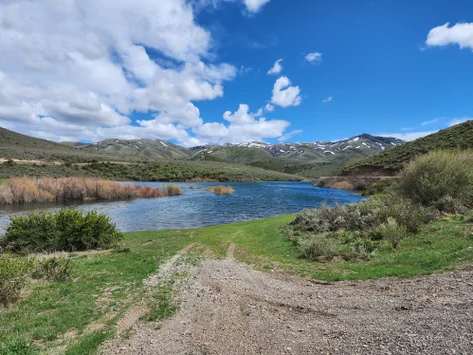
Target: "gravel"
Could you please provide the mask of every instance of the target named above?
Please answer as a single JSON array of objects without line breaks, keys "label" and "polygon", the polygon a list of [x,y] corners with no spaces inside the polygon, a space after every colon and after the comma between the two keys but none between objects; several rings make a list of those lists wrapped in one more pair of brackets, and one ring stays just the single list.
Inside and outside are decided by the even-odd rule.
[{"label": "gravel", "polygon": [[156,323],[136,323],[127,339],[117,338],[103,345],[101,354],[185,354],[192,355],[215,354],[434,354],[473,354],[473,271],[457,271],[412,279],[386,279],[375,281],[342,282],[327,284],[291,276],[256,271],[247,265],[236,261],[230,257],[223,261],[206,260],[198,267],[194,268],[179,297],[182,301],[180,309],[172,318]]}]

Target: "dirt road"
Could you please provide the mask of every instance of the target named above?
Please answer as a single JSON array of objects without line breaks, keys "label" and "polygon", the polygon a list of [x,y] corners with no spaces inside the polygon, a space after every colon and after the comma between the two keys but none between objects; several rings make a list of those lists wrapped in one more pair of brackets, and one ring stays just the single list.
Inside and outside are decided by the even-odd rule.
[{"label": "dirt road", "polygon": [[103,354],[272,354],[473,354],[473,271],[458,271],[414,279],[346,282],[323,284],[295,277],[255,271],[249,266],[236,261],[230,256],[224,261],[207,260],[191,271],[191,276],[181,292],[182,302],[180,310],[171,318],[160,323],[136,323],[127,339],[116,339],[102,346]]}]

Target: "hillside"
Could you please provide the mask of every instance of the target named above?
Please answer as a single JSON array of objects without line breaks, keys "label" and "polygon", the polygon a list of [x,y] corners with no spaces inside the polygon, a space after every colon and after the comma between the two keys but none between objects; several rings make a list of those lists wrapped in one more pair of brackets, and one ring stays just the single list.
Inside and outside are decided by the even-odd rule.
[{"label": "hillside", "polygon": [[342,170],[342,175],[377,174],[391,175],[396,173],[408,162],[418,155],[424,154],[432,150],[449,149],[469,149],[473,148],[473,121],[469,121],[451,127],[428,136],[397,146],[390,150],[379,153],[369,158],[360,160]]},{"label": "hillside", "polygon": [[[115,180],[155,181],[215,180],[222,181],[236,181],[301,180],[298,176],[226,162],[203,162],[186,160],[184,156],[192,154],[191,150],[165,142],[157,141],[144,141],[143,145],[137,146],[149,151],[157,144],[162,145],[163,149],[155,149],[154,153],[159,152],[161,157],[168,155],[168,159],[156,159],[157,155],[152,155],[153,159],[144,159],[147,155],[138,155],[134,156],[128,153],[136,147],[126,149],[127,143],[122,142],[123,149],[116,150],[108,148],[93,150],[86,148],[88,144],[77,143],[61,144],[31,137],[0,128],[0,179],[17,176],[48,177],[78,176],[97,177],[103,177]],[[118,141],[113,140],[112,148]],[[183,156],[180,160],[173,157]],[[107,144],[100,144],[101,148]]]},{"label": "hillside", "polygon": [[157,139],[153,140],[145,139],[126,140],[112,139],[107,139],[102,141],[88,144],[89,143],[73,143],[67,142],[63,144],[79,148],[90,151],[110,153],[114,155],[127,156],[134,156],[149,159],[187,159],[192,155],[192,151],[179,145]]},{"label": "hillside", "polygon": [[130,158],[124,155],[118,154],[111,155],[104,152],[96,152],[79,149],[74,147],[28,136],[11,131],[4,128],[0,127],[0,158],[9,159],[35,160],[46,161],[86,162],[111,160],[120,161],[130,160]]},{"label": "hillside", "polygon": [[363,158],[371,156],[381,151],[388,150],[404,142],[395,138],[378,137],[365,134],[359,136],[332,142],[294,143],[287,143],[269,144],[261,142],[252,142],[241,144],[226,144],[222,146],[206,146],[192,148],[196,152],[193,160],[223,161],[234,162],[292,174],[296,174],[307,177],[317,177],[323,175],[331,175],[339,171],[345,165]]}]

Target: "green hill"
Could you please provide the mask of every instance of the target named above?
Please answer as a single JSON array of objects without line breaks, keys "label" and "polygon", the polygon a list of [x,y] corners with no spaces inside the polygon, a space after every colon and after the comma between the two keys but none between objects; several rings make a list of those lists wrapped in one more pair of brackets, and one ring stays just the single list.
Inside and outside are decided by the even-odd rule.
[{"label": "green hill", "polygon": [[473,120],[459,124],[422,138],[397,146],[390,150],[385,151],[368,158],[360,160],[342,170],[342,175],[382,174],[389,175],[395,174],[401,170],[404,164],[410,161],[416,156],[421,155],[433,150],[468,149],[473,148]]},{"label": "green hill", "polygon": [[149,159],[187,159],[192,155],[192,151],[184,147],[157,139],[153,140],[145,139],[126,140],[112,139],[107,139],[102,141],[89,144],[81,143],[62,143],[64,144],[80,148],[89,151],[110,153],[114,155],[139,157]]},{"label": "green hill", "polygon": [[117,154],[112,155],[104,152],[97,152],[84,150],[67,145],[52,142],[47,140],[35,138],[14,132],[0,127],[0,158],[9,159],[52,161],[85,162],[113,160],[118,161],[125,161],[130,160],[128,156]]}]

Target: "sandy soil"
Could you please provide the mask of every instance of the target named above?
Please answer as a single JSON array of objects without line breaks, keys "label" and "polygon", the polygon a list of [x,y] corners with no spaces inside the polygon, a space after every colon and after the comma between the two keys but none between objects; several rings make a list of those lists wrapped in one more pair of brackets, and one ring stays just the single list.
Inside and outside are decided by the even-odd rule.
[{"label": "sandy soil", "polygon": [[473,354],[473,271],[457,271],[415,279],[401,280],[390,279],[375,281],[342,282],[333,284],[325,284],[299,278],[256,271],[249,266],[234,260],[230,249],[227,259],[222,261],[206,260],[199,267],[192,269],[190,277],[181,290],[182,305],[179,311],[170,319],[157,323],[136,323],[126,339],[119,337],[105,344],[100,351],[104,354],[296,354]]}]

